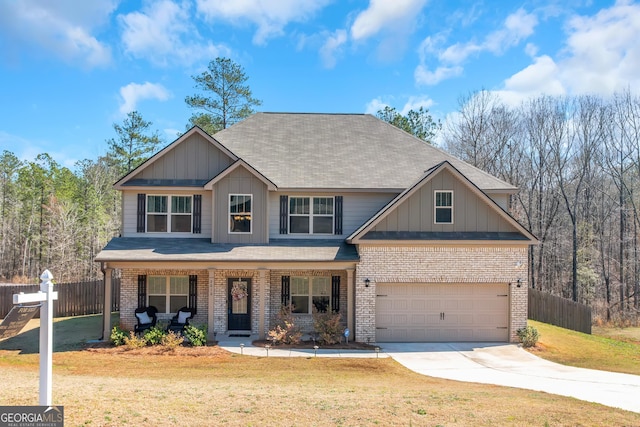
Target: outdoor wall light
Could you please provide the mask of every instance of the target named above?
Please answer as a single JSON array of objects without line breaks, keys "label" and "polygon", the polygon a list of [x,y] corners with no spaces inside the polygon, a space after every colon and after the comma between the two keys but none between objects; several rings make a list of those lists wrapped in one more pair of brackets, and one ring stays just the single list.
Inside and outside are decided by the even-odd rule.
[{"label": "outdoor wall light", "polygon": [[369,287],[370,283],[370,279],[368,278],[367,277],[364,281],[365,287]]},{"label": "outdoor wall light", "polygon": [[521,280],[519,277],[517,280],[517,285],[516,285],[519,289],[521,286]]}]

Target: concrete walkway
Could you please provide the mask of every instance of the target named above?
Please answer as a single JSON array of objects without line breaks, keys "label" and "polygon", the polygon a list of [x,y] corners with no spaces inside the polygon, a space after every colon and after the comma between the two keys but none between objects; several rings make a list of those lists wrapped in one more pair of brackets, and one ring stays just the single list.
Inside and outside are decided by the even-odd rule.
[{"label": "concrete walkway", "polygon": [[493,343],[381,343],[379,352],[363,350],[295,349],[267,349],[250,345],[257,337],[224,337],[219,337],[219,346],[230,352],[259,357],[328,357],[361,358],[391,357],[407,368],[423,375],[466,382],[484,383],[539,391],[566,396],[640,413],[640,376],[571,367],[550,362],[535,356],[515,344]]}]

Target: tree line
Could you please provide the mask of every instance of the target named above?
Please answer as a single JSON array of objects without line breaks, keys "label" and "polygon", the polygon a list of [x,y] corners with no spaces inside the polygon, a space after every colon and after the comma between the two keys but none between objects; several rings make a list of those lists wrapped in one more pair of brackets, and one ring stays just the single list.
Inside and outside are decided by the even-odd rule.
[{"label": "tree line", "polygon": [[627,90],[606,99],[592,95],[531,98],[514,107],[504,104],[493,92],[479,91],[459,99],[459,110],[452,119],[447,121],[442,137],[444,148],[460,158],[518,187],[519,191],[512,199],[511,211],[518,220],[538,237],[540,243],[529,251],[529,286],[592,306],[602,319],[637,319],[639,305],[640,255],[638,250],[640,179],[640,99]]}]

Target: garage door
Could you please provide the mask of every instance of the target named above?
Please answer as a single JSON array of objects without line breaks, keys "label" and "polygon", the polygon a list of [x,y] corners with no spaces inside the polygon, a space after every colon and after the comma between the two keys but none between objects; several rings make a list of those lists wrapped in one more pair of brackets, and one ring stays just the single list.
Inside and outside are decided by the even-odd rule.
[{"label": "garage door", "polygon": [[454,341],[508,341],[509,298],[507,284],[427,284],[405,283],[383,284],[378,283],[376,290],[376,341],[381,342],[431,342]]}]

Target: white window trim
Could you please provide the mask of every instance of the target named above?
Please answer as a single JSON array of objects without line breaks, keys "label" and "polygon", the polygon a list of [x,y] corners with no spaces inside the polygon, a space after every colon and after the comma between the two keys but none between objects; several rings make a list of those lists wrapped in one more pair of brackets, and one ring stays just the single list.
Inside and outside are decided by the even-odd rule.
[{"label": "white window trim", "polygon": [[[228,223],[227,230],[228,234],[237,235],[248,235],[252,234],[253,230],[254,215],[253,214],[254,207],[253,200],[253,194],[235,193],[230,193],[228,199],[228,212],[227,219]],[[230,218],[232,214],[231,211],[231,196],[246,196],[250,197],[251,205],[251,210],[249,214],[251,218],[250,221],[250,232],[243,232],[231,231],[231,227]]]},{"label": "white window trim", "polygon": [[[297,235],[324,235],[326,236],[335,235],[335,196],[326,196],[290,195],[287,208],[288,234]],[[313,220],[314,216],[323,217],[327,217],[330,215],[324,214],[313,214],[313,198],[324,198],[333,200],[333,207],[331,217],[331,225],[332,229],[331,233],[313,233]],[[290,214],[290,204],[292,198],[305,198],[309,199],[309,214]],[[290,219],[292,216],[297,217],[309,217],[309,233],[301,233],[291,232],[291,223]]]},{"label": "white window trim", "polygon": [[[328,297],[328,312],[333,312],[333,307],[331,306],[332,300],[332,292],[331,287],[332,285],[330,276],[291,276],[290,280],[291,279],[298,278],[302,278],[308,280],[308,286],[309,292],[307,296],[308,302],[309,311],[305,313],[299,312],[293,313],[291,314],[298,315],[309,315],[313,314],[313,297]],[[328,295],[313,295],[313,278],[323,278],[328,280],[328,287],[329,291]],[[298,294],[294,295],[292,291],[289,294],[289,305],[293,304],[292,303],[293,296],[303,296]]]},{"label": "white window trim", "polygon": [[[147,194],[145,202],[145,232],[151,234],[163,234],[167,233],[180,234],[192,234],[193,228],[193,195],[175,194]],[[171,231],[171,217],[173,213],[171,211],[171,201],[172,197],[187,197],[191,199],[191,213],[175,213],[175,215],[185,216],[189,214],[190,220],[189,231]],[[167,223],[166,225],[167,231],[164,232],[160,231],[149,231],[148,226],[149,222],[148,217],[150,215],[167,215]],[[149,197],[167,197],[167,212],[149,212]]]},{"label": "white window trim", "polygon": [[[434,190],[434,197],[433,201],[434,209],[433,213],[434,217],[434,224],[441,225],[449,225],[454,223],[454,190]],[[451,206],[436,206],[436,195],[439,193],[447,193],[451,194]],[[443,209],[444,208],[449,208],[451,211],[451,222],[437,222],[437,208]]]},{"label": "white window trim", "polygon": [[[186,294],[170,294],[171,286],[171,278],[174,277],[187,278],[188,281],[188,276],[154,276],[148,277],[159,277],[165,279],[165,289],[164,294],[151,294],[149,289],[149,285],[147,283],[147,290],[146,301],[148,307],[150,305],[149,298],[153,296],[165,296],[165,304],[166,310],[170,310],[171,296],[186,296],[186,301],[185,306],[188,306],[189,302],[189,292],[188,288]],[[174,312],[157,312],[160,314],[177,314]]]}]

